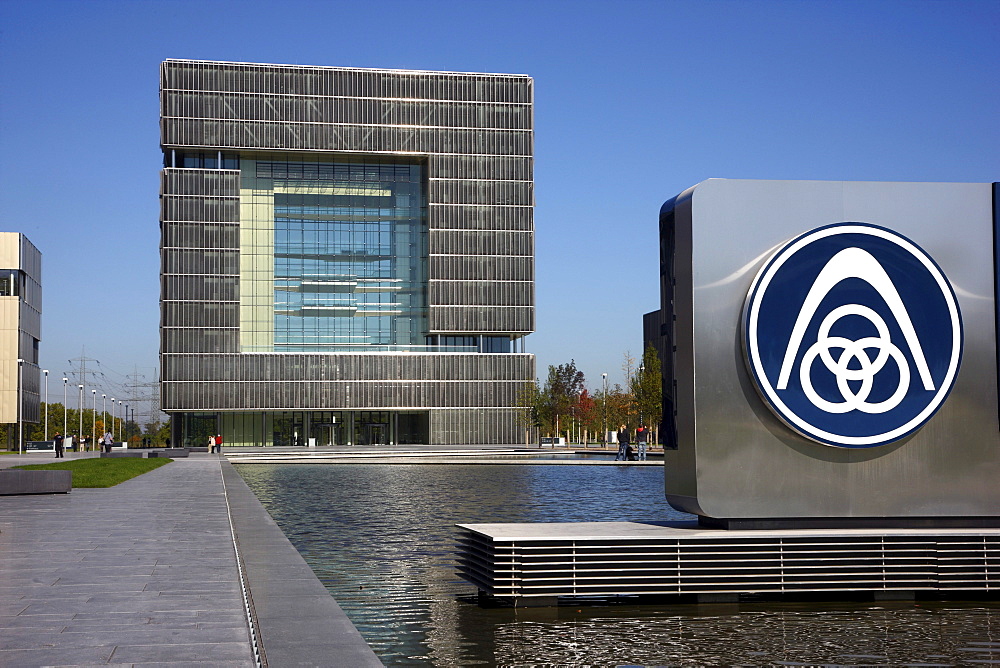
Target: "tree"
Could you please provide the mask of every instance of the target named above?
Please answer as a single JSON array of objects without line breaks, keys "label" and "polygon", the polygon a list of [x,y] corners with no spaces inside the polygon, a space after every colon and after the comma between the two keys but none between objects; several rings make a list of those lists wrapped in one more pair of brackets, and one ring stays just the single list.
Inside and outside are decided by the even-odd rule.
[{"label": "tree", "polygon": [[625,424],[630,429],[633,425],[633,421],[634,403],[632,394],[620,385],[616,383],[613,387],[609,389],[607,396],[607,411],[608,427],[609,431],[616,431],[621,424]]},{"label": "tree", "polygon": [[549,365],[549,374],[542,392],[547,400],[548,410],[550,412],[555,433],[559,434],[561,430],[562,417],[571,415],[577,406],[581,394],[585,388],[585,378],[583,373],[576,368],[575,361],[571,359],[570,363],[557,366]]},{"label": "tree", "polygon": [[154,435],[154,443],[158,445],[166,444],[171,435],[171,421],[169,417],[165,422],[159,424],[158,428]]},{"label": "tree", "polygon": [[658,441],[658,431],[662,416],[662,389],[661,366],[659,356],[654,346],[650,342],[645,349],[641,365],[632,379],[631,387],[640,421],[654,430],[654,442]]},{"label": "tree", "polygon": [[577,407],[576,417],[579,421],[583,432],[584,445],[586,445],[591,434],[596,435],[602,431],[602,413],[600,404],[590,395],[588,389],[583,389],[580,395]]},{"label": "tree", "polygon": [[535,428],[541,430],[546,426],[544,418],[546,402],[537,380],[524,383],[517,396],[516,403],[518,422],[528,430]]}]

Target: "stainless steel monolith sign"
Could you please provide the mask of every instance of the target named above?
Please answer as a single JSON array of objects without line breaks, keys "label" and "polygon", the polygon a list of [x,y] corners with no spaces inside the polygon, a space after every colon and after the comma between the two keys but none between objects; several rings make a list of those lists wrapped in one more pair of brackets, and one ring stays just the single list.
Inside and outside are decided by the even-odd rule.
[{"label": "stainless steel monolith sign", "polygon": [[668,201],[661,210],[663,350],[668,350],[664,426],[676,445],[665,456],[666,496],[675,507],[710,518],[936,521],[1000,517],[1000,433],[997,397],[997,324],[993,184],[811,182],[709,180]]}]

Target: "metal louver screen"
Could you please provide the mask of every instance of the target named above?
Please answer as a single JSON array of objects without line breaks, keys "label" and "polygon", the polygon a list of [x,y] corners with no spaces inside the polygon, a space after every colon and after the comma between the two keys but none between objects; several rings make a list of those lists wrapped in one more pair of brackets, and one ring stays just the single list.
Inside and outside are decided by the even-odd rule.
[{"label": "metal louver screen", "polygon": [[[553,535],[572,533],[572,525],[459,525],[458,573],[485,593],[499,597],[576,597],[636,595],[765,594],[902,591],[997,591],[1000,587],[1000,530],[968,532],[902,531],[849,534],[826,531],[737,532],[671,529],[624,523],[590,523],[573,538],[539,537],[549,526]],[[517,526],[529,526],[534,538],[512,538]],[[600,524],[612,525],[605,537],[600,536]]]}]

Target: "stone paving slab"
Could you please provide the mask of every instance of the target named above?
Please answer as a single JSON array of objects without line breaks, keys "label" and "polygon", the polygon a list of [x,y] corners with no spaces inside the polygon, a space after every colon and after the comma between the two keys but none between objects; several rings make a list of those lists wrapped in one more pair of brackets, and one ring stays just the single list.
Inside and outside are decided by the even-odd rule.
[{"label": "stone paving slab", "polygon": [[[0,643],[0,666],[62,665],[135,665],[190,661],[255,666],[250,643],[218,459],[179,461],[109,489],[75,489],[68,495],[0,498]],[[174,582],[169,573],[192,573],[203,578]]]},{"label": "stone paving slab", "polygon": [[[382,664],[230,464],[220,457],[204,454],[176,462],[109,489],[75,489],[69,495],[0,497],[0,666],[213,666],[231,668],[255,666],[232,535],[234,528],[240,543],[265,653],[272,657],[271,666],[302,665],[378,666]],[[36,455],[0,457],[0,467],[26,463],[47,463],[49,457]],[[230,525],[229,506],[233,505],[234,525]],[[75,453],[79,459],[94,453]]]}]

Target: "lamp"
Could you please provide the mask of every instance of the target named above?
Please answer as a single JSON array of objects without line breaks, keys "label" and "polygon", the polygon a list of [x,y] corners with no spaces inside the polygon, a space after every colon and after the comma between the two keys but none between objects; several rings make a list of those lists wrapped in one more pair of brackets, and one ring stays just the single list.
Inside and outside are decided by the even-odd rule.
[{"label": "lamp", "polygon": [[82,451],[85,446],[82,435],[83,419],[83,399],[84,387],[83,383],[78,385],[79,393],[78,405],[79,411],[79,429],[77,434]]},{"label": "lamp", "polygon": [[48,393],[48,378],[49,370],[42,370],[45,378],[45,408],[44,433],[43,440],[48,441],[48,410],[49,406]]},{"label": "lamp", "polygon": [[67,396],[68,378],[64,376],[62,379],[64,383],[64,416],[63,425],[62,429],[64,438],[67,434],[66,433],[68,429],[67,418]]},{"label": "lamp", "polygon": [[96,446],[97,441],[96,440],[96,389],[92,389],[93,402],[92,417],[92,433],[91,437]]},{"label": "lamp", "polygon": [[602,373],[603,387],[603,426],[604,434],[603,436],[605,445],[606,447],[608,441],[607,418],[607,373]]},{"label": "lamp", "polygon": [[20,358],[17,359],[18,367],[18,394],[17,399],[18,443],[19,455],[23,453],[23,431],[22,408],[22,369],[24,360]]}]

